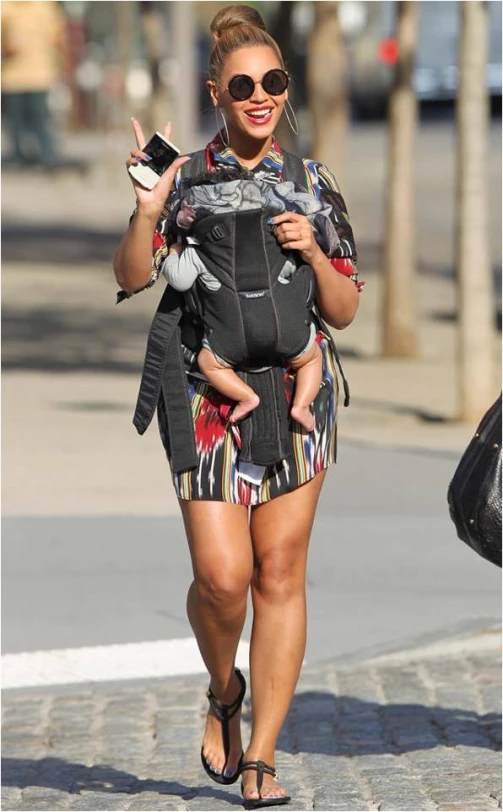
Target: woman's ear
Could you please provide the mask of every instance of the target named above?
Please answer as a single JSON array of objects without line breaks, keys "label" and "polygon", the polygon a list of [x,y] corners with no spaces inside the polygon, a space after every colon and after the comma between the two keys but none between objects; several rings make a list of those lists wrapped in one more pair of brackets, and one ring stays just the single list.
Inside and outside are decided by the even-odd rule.
[{"label": "woman's ear", "polygon": [[213,103],[214,107],[218,107],[218,98],[217,87],[216,83],[212,80],[207,80],[206,85],[208,89],[212,103]]}]

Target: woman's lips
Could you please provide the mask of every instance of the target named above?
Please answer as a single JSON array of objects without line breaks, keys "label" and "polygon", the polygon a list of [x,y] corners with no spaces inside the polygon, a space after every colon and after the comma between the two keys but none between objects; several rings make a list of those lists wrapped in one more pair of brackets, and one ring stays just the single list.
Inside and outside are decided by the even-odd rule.
[{"label": "woman's lips", "polygon": [[252,115],[253,111],[245,111],[246,119],[251,123],[256,126],[261,126],[267,124],[271,121],[273,114],[273,109],[268,109],[264,115],[261,111],[260,115]]}]

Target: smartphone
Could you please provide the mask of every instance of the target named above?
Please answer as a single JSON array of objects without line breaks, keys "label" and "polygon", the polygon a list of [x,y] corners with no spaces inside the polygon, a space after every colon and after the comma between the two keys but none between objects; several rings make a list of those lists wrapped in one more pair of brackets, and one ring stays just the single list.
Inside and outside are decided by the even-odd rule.
[{"label": "smartphone", "polygon": [[180,150],[163,136],[160,132],[156,132],[146,145],[142,151],[148,155],[150,160],[146,161],[140,160],[137,165],[128,167],[129,174],[143,186],[148,189],[152,189],[156,184],[161,176],[165,171],[180,155]]}]

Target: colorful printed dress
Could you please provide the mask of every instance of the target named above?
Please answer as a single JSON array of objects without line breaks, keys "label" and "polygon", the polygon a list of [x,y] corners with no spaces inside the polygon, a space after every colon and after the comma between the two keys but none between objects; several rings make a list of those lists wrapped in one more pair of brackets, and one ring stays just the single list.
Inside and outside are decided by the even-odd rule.
[{"label": "colorful printed dress", "polygon": [[[285,459],[262,470],[245,468],[239,461],[240,439],[239,425],[228,424],[228,418],[234,404],[210,386],[187,356],[187,383],[199,463],[196,468],[172,475],[177,497],[186,500],[201,500],[220,501],[251,506],[259,504],[296,489],[336,461],[338,382],[335,358],[327,336],[320,331],[317,336],[323,359],[322,384],[313,405],[315,428],[313,432],[304,432],[299,425],[291,420],[289,433],[291,448]],[[309,191],[332,206],[332,218],[340,240],[332,261],[334,272],[341,272],[353,280],[360,290],[356,268],[356,249],[344,202],[334,177],[321,163],[303,159],[310,185]],[[282,180],[283,157],[279,144],[274,140],[270,151],[253,171],[257,180],[275,184]],[[163,211],[154,236],[152,276],[144,289],[152,286],[161,274],[163,263],[168,253],[167,220]],[[237,162],[231,149],[225,147],[219,134],[207,147],[208,162],[214,167]],[[161,395],[157,411],[161,438],[169,461],[170,452],[165,404]],[[292,400],[295,377],[284,367],[283,374],[285,393],[288,403]],[[171,206],[178,192],[176,183],[167,205]],[[118,301],[129,297],[125,292],[119,292]]]}]

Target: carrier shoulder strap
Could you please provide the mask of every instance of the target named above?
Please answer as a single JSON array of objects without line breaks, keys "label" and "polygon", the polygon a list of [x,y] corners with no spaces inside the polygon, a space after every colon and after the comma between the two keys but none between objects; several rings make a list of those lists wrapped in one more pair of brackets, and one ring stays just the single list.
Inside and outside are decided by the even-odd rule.
[{"label": "carrier shoulder strap", "polygon": [[307,170],[303,161],[300,157],[292,153],[283,150],[283,173],[284,179],[294,182],[305,188],[309,188]]},{"label": "carrier shoulder strap", "polygon": [[189,154],[190,158],[181,168],[181,178],[184,180],[204,173],[207,169],[206,150],[202,149]]}]

